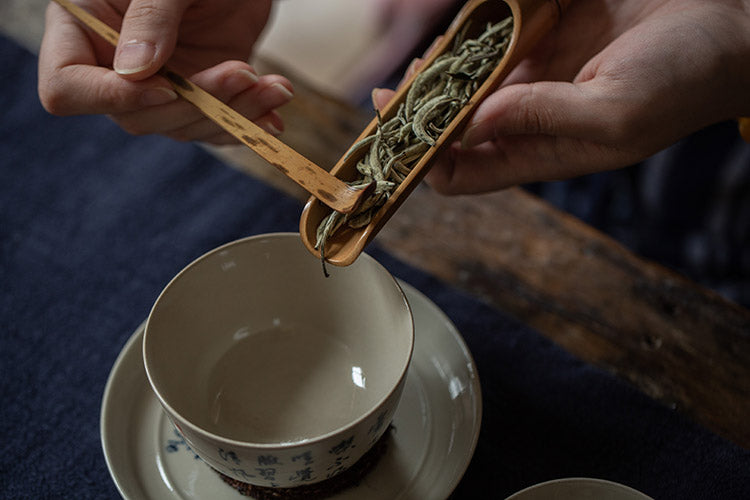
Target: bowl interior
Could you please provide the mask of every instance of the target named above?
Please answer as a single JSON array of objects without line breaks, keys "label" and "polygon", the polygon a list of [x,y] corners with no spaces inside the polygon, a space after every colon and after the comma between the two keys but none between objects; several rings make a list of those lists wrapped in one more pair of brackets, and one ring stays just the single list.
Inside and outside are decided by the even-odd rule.
[{"label": "bowl interior", "polygon": [[144,340],[144,361],[150,382],[161,402],[190,424],[221,437],[244,442],[266,444],[305,442],[339,429],[373,411],[389,395],[406,371],[413,346],[413,323],[406,299],[392,276],[373,259],[365,255],[350,267],[330,269],[331,277],[325,278],[319,261],[306,252],[297,234],[283,234],[249,238],[226,245],[201,257],[176,276],[157,299],[147,323]]}]

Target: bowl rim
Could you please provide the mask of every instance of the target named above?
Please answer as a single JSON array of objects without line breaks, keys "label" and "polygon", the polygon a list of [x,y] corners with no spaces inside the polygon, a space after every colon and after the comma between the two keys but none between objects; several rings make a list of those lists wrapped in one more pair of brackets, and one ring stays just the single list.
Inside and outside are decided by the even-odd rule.
[{"label": "bowl rim", "polygon": [[652,499],[648,495],[627,485],[609,480],[591,477],[576,476],[574,477],[566,477],[554,479],[531,485],[516,492],[505,498],[505,500],[522,500],[527,494],[536,492],[552,486],[563,484],[581,485],[586,484],[591,484],[616,488],[623,493],[627,493],[642,497],[643,500]]},{"label": "bowl rim", "polygon": [[[274,443],[263,443],[233,439],[202,428],[187,418],[166,401],[154,382],[146,353],[150,319],[159,301],[169,288],[184,274],[204,260],[230,247],[244,244],[258,240],[273,238],[290,240],[295,239],[300,240],[299,233],[289,232],[275,232],[259,234],[241,238],[225,243],[202,254],[180,270],[162,289],[153,304],[144,325],[143,339],[141,349],[141,355],[145,372],[151,389],[171,419],[178,418],[180,426],[185,425],[195,433],[205,438],[217,441],[241,449],[282,450],[292,450],[320,443],[340,434],[344,434],[358,426],[378,411],[389,398],[402,388],[413,356],[415,340],[415,329],[413,312],[404,292],[396,279],[383,265],[370,255],[364,252],[359,257],[367,260],[377,268],[384,271],[395,287],[406,308],[411,323],[409,338],[408,352],[400,369],[400,373],[392,387],[366,411],[350,422],[323,434],[294,441]],[[301,240],[300,247],[304,250]]]}]

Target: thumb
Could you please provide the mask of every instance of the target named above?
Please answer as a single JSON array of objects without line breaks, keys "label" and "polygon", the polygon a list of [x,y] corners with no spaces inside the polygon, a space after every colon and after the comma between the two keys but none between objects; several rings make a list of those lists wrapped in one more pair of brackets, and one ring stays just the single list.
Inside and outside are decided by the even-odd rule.
[{"label": "thumb", "polygon": [[186,1],[144,0],[132,0],[124,16],[120,36],[113,63],[114,70],[123,77],[130,80],[140,80],[151,76],[159,70],[171,55],[176,44],[178,29],[186,5]]},{"label": "thumb", "polygon": [[611,103],[606,102],[601,96],[585,83],[577,84],[566,82],[535,82],[511,85],[498,90],[481,103],[468,124],[462,140],[462,148],[468,149],[506,135],[542,135],[571,137],[591,140],[604,139],[610,124],[606,118],[611,114],[603,111],[610,108]]},{"label": "thumb", "polygon": [[371,98],[374,110],[382,110],[386,107],[393,97],[395,93],[393,90],[380,88],[374,88],[371,93]]}]

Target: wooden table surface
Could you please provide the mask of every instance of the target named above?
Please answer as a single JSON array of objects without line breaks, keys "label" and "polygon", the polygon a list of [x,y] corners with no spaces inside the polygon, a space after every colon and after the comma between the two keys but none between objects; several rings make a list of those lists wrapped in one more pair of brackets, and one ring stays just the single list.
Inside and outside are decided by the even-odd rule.
[{"label": "wooden table surface", "polygon": [[[679,275],[638,256],[609,237],[521,189],[516,188],[481,196],[443,197],[422,186],[415,191],[375,239],[378,244],[393,255],[516,317],[585,361],[616,374],[649,395],[745,448],[750,448],[750,312]],[[322,167],[332,167],[373,115],[326,96],[305,85],[286,68],[277,68],[267,60],[256,63],[264,71],[277,71],[293,78],[296,98],[281,110],[287,129],[281,139]],[[303,200],[308,196],[248,150],[238,147],[212,149],[221,158]]]}]

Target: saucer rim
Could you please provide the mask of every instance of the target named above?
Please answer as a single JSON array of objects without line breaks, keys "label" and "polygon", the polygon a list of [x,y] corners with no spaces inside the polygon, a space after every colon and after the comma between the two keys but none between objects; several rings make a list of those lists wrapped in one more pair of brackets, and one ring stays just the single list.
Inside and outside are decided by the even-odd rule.
[{"label": "saucer rim", "polygon": [[[475,363],[470,351],[463,338],[446,314],[424,294],[411,285],[399,279],[398,283],[407,298],[420,302],[425,314],[432,316],[431,320],[437,320],[445,330],[445,340],[456,344],[450,348],[455,350],[450,356],[459,356],[471,372],[470,385],[472,409],[466,431],[463,432],[467,444],[462,453],[453,460],[450,480],[443,481],[444,486],[439,493],[448,497],[457,486],[465,473],[475,452],[479,437],[482,418],[482,402],[481,387]],[[116,446],[110,443],[111,411],[110,407],[115,399],[114,390],[127,361],[138,363],[128,357],[134,357],[132,350],[141,351],[136,345],[142,337],[146,321],[143,321],[127,340],[117,357],[110,372],[103,394],[100,417],[100,434],[103,452],[111,478],[123,498],[130,498],[127,493],[130,489],[124,482],[128,476],[123,472],[117,470],[120,466],[114,462],[110,446]],[[415,314],[415,335],[420,330],[416,327],[419,321]],[[136,473],[135,475],[139,480],[144,478]],[[415,343],[415,350],[419,348],[420,343]],[[417,378],[422,379],[424,374],[418,374]],[[444,354],[442,358],[447,359],[449,354]],[[140,392],[133,397],[142,397]],[[406,493],[412,488],[408,484]],[[427,438],[427,444],[434,438]]]}]

